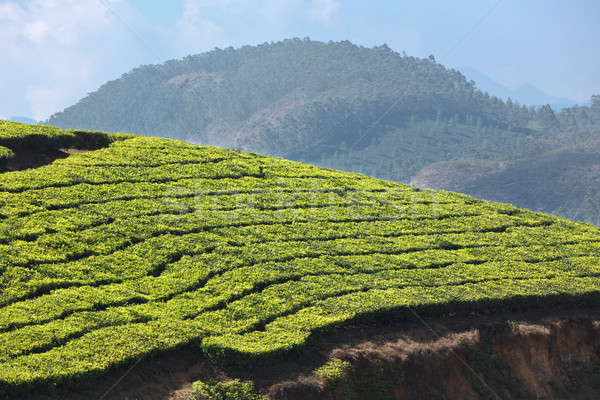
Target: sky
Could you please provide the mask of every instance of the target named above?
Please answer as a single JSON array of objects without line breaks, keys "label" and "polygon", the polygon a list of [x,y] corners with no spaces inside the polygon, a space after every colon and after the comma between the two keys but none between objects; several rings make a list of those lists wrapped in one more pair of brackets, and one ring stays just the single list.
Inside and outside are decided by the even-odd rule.
[{"label": "sky", "polygon": [[389,0],[122,0],[0,0],[0,117],[28,117],[41,121],[75,103],[104,84],[141,65],[154,64],[220,48],[259,44],[297,37],[328,42],[346,40],[367,47],[386,44],[395,51],[417,57],[433,56],[448,68],[468,67],[479,71],[508,88],[515,89],[524,84],[531,84],[548,94],[584,102],[600,90],[600,0],[468,0],[458,1],[436,0],[407,1]]}]

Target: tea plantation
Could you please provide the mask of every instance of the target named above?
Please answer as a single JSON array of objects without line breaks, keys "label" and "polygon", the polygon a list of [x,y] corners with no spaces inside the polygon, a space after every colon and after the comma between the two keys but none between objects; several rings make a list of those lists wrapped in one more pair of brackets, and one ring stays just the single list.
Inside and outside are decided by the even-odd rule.
[{"label": "tea plantation", "polygon": [[[63,159],[37,169],[0,173],[0,397],[74,386],[119,367],[128,367],[144,356],[164,354],[182,348],[203,353],[214,362],[240,364],[283,357],[303,348],[315,334],[348,322],[383,323],[425,316],[600,303],[600,228],[448,192],[420,190],[404,185],[269,157],[163,139],[119,134],[107,135],[96,132],[79,132],[76,139],[48,140],[49,146],[73,146],[90,142],[103,148]],[[72,135],[66,131],[4,122],[0,124],[0,155],[18,153],[35,130],[38,135]]]}]

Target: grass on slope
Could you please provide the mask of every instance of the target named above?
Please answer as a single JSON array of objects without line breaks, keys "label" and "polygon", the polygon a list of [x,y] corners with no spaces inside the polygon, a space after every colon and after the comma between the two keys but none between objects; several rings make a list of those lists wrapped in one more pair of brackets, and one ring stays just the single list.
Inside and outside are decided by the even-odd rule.
[{"label": "grass on slope", "polygon": [[141,357],[171,351],[185,346],[201,351],[214,362],[243,363],[286,355],[304,346],[313,334],[357,319],[376,322],[413,318],[413,311],[426,315],[597,302],[600,297],[600,230],[592,226],[446,192],[421,191],[408,186],[274,158],[156,138],[135,137],[111,143],[110,147],[60,160],[38,169],[0,174],[0,394],[29,393],[80,384],[111,369],[132,364]]}]

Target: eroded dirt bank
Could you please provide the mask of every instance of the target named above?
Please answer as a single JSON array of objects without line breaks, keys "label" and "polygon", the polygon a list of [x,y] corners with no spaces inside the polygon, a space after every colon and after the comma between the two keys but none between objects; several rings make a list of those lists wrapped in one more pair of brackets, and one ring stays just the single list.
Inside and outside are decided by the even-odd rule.
[{"label": "eroded dirt bank", "polygon": [[276,384],[266,390],[271,399],[291,400],[312,398],[323,399],[514,399],[600,399],[600,324],[596,318],[563,316],[559,319],[549,318],[535,323],[509,320],[489,324],[461,332],[447,331],[432,340],[424,341],[406,335],[386,341],[366,341],[355,346],[345,345],[331,351],[330,356],[351,364],[340,379],[330,382],[304,377],[294,381]]},{"label": "eroded dirt bank", "polygon": [[[183,349],[178,354],[143,360],[130,369],[122,369],[94,381],[74,392],[35,397],[42,399],[167,399],[178,400],[191,399],[189,387],[193,381],[214,379],[225,381],[233,379],[252,380],[260,393],[273,400],[402,399],[600,399],[600,309],[582,308],[519,313],[443,317],[376,327],[361,325],[345,327],[316,338],[302,352],[269,364],[240,367],[221,367],[212,365],[195,349]],[[328,379],[314,372],[333,360],[340,360],[344,368],[336,377]]]}]

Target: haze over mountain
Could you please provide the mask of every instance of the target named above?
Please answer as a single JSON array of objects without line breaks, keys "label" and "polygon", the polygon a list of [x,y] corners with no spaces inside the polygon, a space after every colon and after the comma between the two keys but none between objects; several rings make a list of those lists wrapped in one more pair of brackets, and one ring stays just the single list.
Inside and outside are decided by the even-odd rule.
[{"label": "haze over mountain", "polygon": [[513,101],[517,101],[522,104],[526,104],[529,106],[542,106],[548,104],[556,111],[560,111],[563,108],[578,105],[590,105],[589,101],[582,101],[554,96],[545,93],[536,87],[530,84],[525,84],[520,86],[514,90],[512,90],[473,68],[465,67],[459,67],[460,72],[464,74],[468,80],[473,80],[476,84],[477,88],[492,95],[496,96],[506,101],[509,97]]},{"label": "haze over mountain", "polygon": [[[76,104],[52,116],[47,122],[58,127],[141,133],[263,153],[403,182],[417,181],[440,188],[453,188],[464,178],[436,172],[435,176],[444,176],[446,180],[423,179],[422,170],[437,163],[459,161],[477,165],[503,165],[512,160],[524,160],[569,146],[585,147],[586,143],[599,140],[600,104],[597,98],[590,107],[571,107],[555,113],[550,106],[531,107],[483,93],[477,86],[458,71],[447,69],[432,57],[422,59],[399,54],[385,45],[369,48],[356,46],[347,41],[323,43],[303,38],[268,44],[222,49],[154,65],[140,67],[105,85]],[[581,190],[571,190],[572,179],[561,182],[571,198],[568,205],[555,207],[555,200],[541,197],[537,209],[598,223],[598,215],[581,210],[566,209],[581,206],[597,195],[598,189],[585,178],[590,185]],[[519,205],[529,204],[517,192],[501,199]],[[558,182],[544,180],[540,185],[551,187]],[[510,175],[518,181],[521,175],[516,173]]]},{"label": "haze over mountain", "polygon": [[31,118],[25,117],[10,117],[9,120],[15,122],[25,123],[30,124],[36,124],[39,122]]},{"label": "haze over mountain", "polygon": [[324,42],[346,40],[368,47],[387,43],[391,48],[424,59],[432,54],[446,66],[461,70],[461,66],[471,66],[512,89],[529,83],[549,94],[581,101],[600,91],[600,58],[594,49],[600,48],[600,29],[597,2],[592,0],[547,3],[541,0],[523,2],[488,0],[411,2],[380,0],[365,2],[348,0],[240,1],[213,1],[173,0],[168,2],[140,0],[115,0],[99,1],[1,0],[0,5],[0,33],[3,58],[0,64],[0,88],[7,96],[0,98],[0,116],[27,116],[39,121],[48,119],[50,115],[71,105],[103,84],[140,65],[162,62],[229,46],[236,48],[287,38],[308,36]]}]

